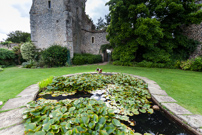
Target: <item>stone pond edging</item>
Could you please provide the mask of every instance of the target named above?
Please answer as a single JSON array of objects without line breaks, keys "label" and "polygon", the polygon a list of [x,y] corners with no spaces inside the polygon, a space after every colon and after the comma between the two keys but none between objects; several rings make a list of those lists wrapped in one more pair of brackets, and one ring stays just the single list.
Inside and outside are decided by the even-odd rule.
[{"label": "stone pond edging", "polygon": [[[193,114],[189,111],[177,104],[177,101],[167,95],[167,93],[163,90],[161,88],[156,82],[144,77],[128,74],[130,76],[139,78],[145,81],[148,85],[149,92],[151,93],[153,101],[168,115],[179,123],[184,125],[185,127],[190,129],[191,132],[197,135],[202,135],[202,116],[200,115],[195,115]],[[24,133],[24,128],[22,116],[22,112],[26,109],[26,104],[31,101],[33,101],[36,97],[38,93],[39,89],[38,84],[33,84],[25,89],[19,94],[18,94],[16,98],[10,99],[6,102],[4,106],[0,109],[0,111],[5,111],[7,112],[0,113],[0,130],[0,135],[23,135]],[[75,75],[77,74],[70,74],[66,75],[63,76],[70,76]],[[105,74],[118,74],[114,72],[112,73],[102,73]],[[91,72],[89,73],[96,74],[96,72],[95,72]],[[79,74],[84,74],[82,73],[76,73]]]}]

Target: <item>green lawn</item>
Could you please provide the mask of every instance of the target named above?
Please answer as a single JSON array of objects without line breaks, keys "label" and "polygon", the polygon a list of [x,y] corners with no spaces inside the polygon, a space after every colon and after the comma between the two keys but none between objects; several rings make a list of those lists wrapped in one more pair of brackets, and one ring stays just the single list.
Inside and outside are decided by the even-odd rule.
[{"label": "green lawn", "polygon": [[102,68],[104,72],[116,72],[127,73],[146,77],[157,82],[163,90],[165,90],[168,94],[170,96],[177,100],[179,104],[189,110],[195,114],[202,114],[202,72],[198,72],[186,71],[175,69],[167,69],[151,68],[131,67],[127,67],[108,65],[90,65],[88,66],[66,67],[59,68],[39,69],[24,69],[16,67],[5,68],[3,72],[0,72],[0,101],[6,102],[8,99],[13,98],[17,95],[28,86],[36,83],[51,76],[59,76],[67,74],[77,73],[84,72],[94,72],[97,67]]}]

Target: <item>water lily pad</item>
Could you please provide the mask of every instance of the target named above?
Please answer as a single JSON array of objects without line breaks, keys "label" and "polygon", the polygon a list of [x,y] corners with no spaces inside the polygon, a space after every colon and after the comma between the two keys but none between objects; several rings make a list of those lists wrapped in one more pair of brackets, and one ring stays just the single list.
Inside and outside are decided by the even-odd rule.
[{"label": "water lily pad", "polygon": [[39,131],[34,134],[35,135],[43,135],[47,134],[43,131]]}]

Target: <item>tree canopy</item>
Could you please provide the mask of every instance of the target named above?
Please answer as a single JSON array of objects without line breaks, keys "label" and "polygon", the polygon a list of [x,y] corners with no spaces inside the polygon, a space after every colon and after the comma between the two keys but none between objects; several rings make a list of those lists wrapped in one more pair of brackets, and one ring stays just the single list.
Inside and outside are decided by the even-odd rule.
[{"label": "tree canopy", "polygon": [[110,23],[111,18],[109,13],[108,15],[107,13],[107,16],[106,14],[104,19],[101,17],[99,18],[97,24],[96,25],[96,29],[99,30],[104,30],[102,29],[106,30],[106,29]]},{"label": "tree canopy", "polygon": [[108,33],[107,38],[114,47],[114,50],[112,56],[115,61],[120,61],[124,65],[128,65],[128,63],[135,61],[140,61],[144,60],[149,61],[156,63],[165,63],[170,62],[177,59],[186,59],[194,50],[198,43],[199,42],[187,38],[183,33],[182,27],[187,26],[191,24],[197,24],[201,23],[202,15],[201,4],[195,4],[195,0],[111,0],[105,5],[108,5],[110,10],[111,21],[109,26],[107,30]]},{"label": "tree canopy", "polygon": [[10,41],[14,43],[23,43],[21,42],[25,43],[23,42],[29,42],[31,40],[31,36],[30,33],[24,32],[17,30],[18,31],[9,32],[11,33],[7,34],[8,38],[4,41]]}]

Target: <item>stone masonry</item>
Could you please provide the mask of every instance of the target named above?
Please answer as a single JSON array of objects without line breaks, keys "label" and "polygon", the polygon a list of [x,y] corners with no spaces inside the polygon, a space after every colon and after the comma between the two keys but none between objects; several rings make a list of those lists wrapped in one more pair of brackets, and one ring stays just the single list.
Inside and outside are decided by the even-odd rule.
[{"label": "stone masonry", "polygon": [[[103,43],[107,43],[106,38],[106,34],[100,33],[92,34],[92,31],[94,31],[94,25],[88,17],[85,12],[85,6],[86,0],[33,0],[32,5],[30,12],[31,37],[31,39],[37,48],[43,49],[47,48],[52,45],[57,44],[66,47],[70,50],[71,56],[72,58],[74,53],[79,53],[86,52],[96,54],[95,52],[99,52],[100,47]],[[100,40],[96,40],[96,45],[99,47],[96,47],[86,49],[86,46],[91,47],[91,44],[86,44],[92,41],[90,35],[94,36],[94,38]]]},{"label": "stone masonry", "polygon": [[[202,42],[202,23],[198,25],[197,24],[193,24],[187,27],[183,27],[184,36],[185,34],[188,38],[196,40],[200,42],[201,44]],[[202,49],[201,51],[202,47],[201,45],[202,44],[198,45],[196,49],[193,53],[194,54],[191,54],[190,58],[194,58],[200,55],[202,55]]]},{"label": "stone masonry", "polygon": [[[200,24],[193,24],[189,26],[185,26],[187,27],[183,26],[182,28],[185,36],[189,37],[188,38],[196,40],[200,42],[201,43],[202,43],[202,23]],[[199,44],[201,45],[198,45],[196,49],[193,53],[193,54],[190,55],[190,58],[194,58],[198,56],[202,55],[202,44]],[[202,3],[202,0],[196,0],[195,3],[200,4]]]},{"label": "stone masonry", "polygon": [[100,50],[101,45],[110,43],[107,40],[106,42],[106,37],[107,33],[105,32],[99,31],[101,32],[96,31],[98,32],[89,31],[91,32],[83,30],[83,34],[86,35],[82,38],[84,38],[83,41],[84,41],[82,46],[81,47],[82,53],[89,53],[94,54],[98,54],[100,53],[99,49]]}]

